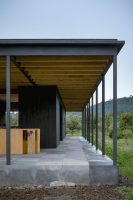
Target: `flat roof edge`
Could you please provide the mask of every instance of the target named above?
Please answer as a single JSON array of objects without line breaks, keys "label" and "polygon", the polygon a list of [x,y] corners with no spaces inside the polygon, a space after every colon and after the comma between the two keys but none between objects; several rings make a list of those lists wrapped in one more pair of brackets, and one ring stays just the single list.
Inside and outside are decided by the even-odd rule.
[{"label": "flat roof edge", "polygon": [[116,44],[122,43],[126,42],[122,40],[122,41],[115,39],[0,39],[0,44],[8,44],[6,45],[11,44]]},{"label": "flat roof edge", "polygon": [[117,50],[117,54],[119,53],[125,43],[125,41],[124,40],[112,39],[0,39],[0,45],[1,49],[3,47],[9,48],[7,47],[19,47],[21,48],[22,46],[29,47],[33,46],[35,47],[37,46],[44,47],[42,46],[46,47],[50,46],[52,49],[52,45],[54,47],[63,46],[64,48],[67,47],[80,47],[82,48],[83,46],[90,47],[94,46],[99,47],[105,47],[103,46],[109,47],[111,46],[116,48]]}]

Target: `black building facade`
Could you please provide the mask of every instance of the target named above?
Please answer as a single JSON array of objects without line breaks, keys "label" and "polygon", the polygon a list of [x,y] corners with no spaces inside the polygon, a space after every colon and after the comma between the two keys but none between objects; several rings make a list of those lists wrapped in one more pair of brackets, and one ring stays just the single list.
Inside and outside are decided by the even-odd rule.
[{"label": "black building facade", "polygon": [[63,139],[64,135],[64,128],[65,128],[63,124],[65,120],[65,110],[62,104],[62,103],[59,92],[56,86],[46,86],[30,87],[25,86],[27,87],[20,87],[19,90],[19,127],[22,128],[40,128],[41,144],[41,148],[56,148],[61,140]]}]

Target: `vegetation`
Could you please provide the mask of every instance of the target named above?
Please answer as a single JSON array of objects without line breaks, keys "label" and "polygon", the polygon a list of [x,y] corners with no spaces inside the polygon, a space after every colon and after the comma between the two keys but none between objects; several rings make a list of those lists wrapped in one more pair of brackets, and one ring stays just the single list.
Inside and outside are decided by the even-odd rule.
[{"label": "vegetation", "polygon": [[[117,100],[118,114],[119,115],[122,113],[126,113],[124,112],[128,113],[133,112],[133,97],[131,94],[130,97],[126,97],[120,98]],[[105,108],[106,114],[108,113],[112,113],[113,104],[113,100],[108,100],[110,101],[106,101],[105,104]],[[100,115],[102,112],[102,103],[99,103],[98,106],[98,111]],[[94,109],[95,111],[95,107],[94,105]]]},{"label": "vegetation", "polygon": [[[120,173],[123,176],[131,183],[133,183],[133,137],[131,138],[122,138],[118,139],[118,162]],[[133,189],[132,187],[128,187],[124,186],[123,187],[119,187],[119,191],[124,195],[125,199],[130,200],[132,200],[133,198]],[[107,136],[106,139],[106,153],[110,158],[114,157],[111,155],[113,154],[112,147],[112,139]]]},{"label": "vegetation", "polygon": [[[118,116],[118,141],[117,139],[118,147],[118,162],[120,173],[122,176],[127,177],[127,178],[129,182],[133,183],[133,113],[127,113],[122,113],[119,115]],[[113,114],[110,113],[106,114],[105,122],[106,138],[106,155],[108,155],[112,160],[113,158],[113,143],[112,136],[113,132],[112,125],[112,115]],[[133,199],[133,191],[132,187],[127,187],[123,186],[125,187],[119,187],[119,191],[123,193],[126,199],[130,200]],[[102,125],[101,127],[102,122],[102,118],[100,114],[98,118],[99,134],[99,149],[101,149],[102,143],[101,145],[102,137],[101,131]],[[81,125],[79,130],[77,129],[75,129],[73,136],[76,136],[80,134],[77,131],[81,130]],[[93,120],[94,126],[94,144],[95,142],[95,126],[96,128],[95,121],[95,115]],[[74,115],[74,119],[80,119],[80,123],[81,122],[81,118],[79,114],[78,115],[76,118]],[[72,119],[70,115],[68,115],[67,118],[68,121]],[[71,135],[72,137],[72,131],[69,131],[69,136]],[[73,122],[73,126],[74,128],[74,124]]]},{"label": "vegetation", "polygon": [[[129,182],[133,183],[133,113],[121,113],[118,117],[118,133],[117,137],[118,151],[118,162],[120,173],[123,176],[127,178]],[[112,115],[110,114],[106,114],[105,129],[106,127],[106,155],[108,155],[112,160],[113,158],[113,143],[112,136],[113,132],[112,125]],[[130,200],[133,199],[133,188],[131,187],[120,187],[119,190],[124,194],[125,198],[126,199]],[[101,116],[99,116],[99,148],[101,149],[102,144],[101,143],[102,139],[101,128]]]},{"label": "vegetation", "polygon": [[81,135],[82,124],[81,121],[82,120],[81,117],[82,116],[76,115],[67,114],[66,121],[66,131],[68,135],[77,136]]},{"label": "vegetation", "polygon": [[125,199],[126,200],[133,200],[133,189],[131,188],[124,187],[120,187],[119,189],[119,193],[120,192],[124,195]]},{"label": "vegetation", "polygon": [[18,127],[18,112],[11,112],[10,115],[10,122],[12,127]]},{"label": "vegetation", "polygon": [[121,113],[119,120],[119,124],[120,130],[123,130],[121,131],[126,130],[131,130],[131,131],[133,135],[133,113],[123,113],[122,115]]}]

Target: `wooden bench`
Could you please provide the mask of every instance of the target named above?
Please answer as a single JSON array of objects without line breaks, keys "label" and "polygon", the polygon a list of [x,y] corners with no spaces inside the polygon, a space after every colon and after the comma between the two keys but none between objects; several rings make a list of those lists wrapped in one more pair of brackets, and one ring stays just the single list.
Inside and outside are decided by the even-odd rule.
[{"label": "wooden bench", "polygon": [[[28,128],[23,129],[13,128],[15,129],[11,129],[11,154],[30,154],[39,153],[40,151],[40,129],[26,129]],[[6,154],[6,129],[0,129],[0,154]]]}]

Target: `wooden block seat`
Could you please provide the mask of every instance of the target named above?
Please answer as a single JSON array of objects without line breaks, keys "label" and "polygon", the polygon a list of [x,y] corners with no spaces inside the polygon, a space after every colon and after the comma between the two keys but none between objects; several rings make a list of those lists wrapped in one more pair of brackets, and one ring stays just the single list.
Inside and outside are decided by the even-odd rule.
[{"label": "wooden block seat", "polygon": [[[25,128],[25,129],[24,129],[15,128],[11,129],[11,154],[30,154],[39,153],[40,151],[40,129],[29,129]],[[0,154],[6,154],[6,129],[0,129]]]}]

